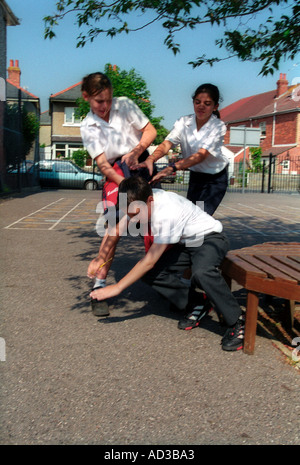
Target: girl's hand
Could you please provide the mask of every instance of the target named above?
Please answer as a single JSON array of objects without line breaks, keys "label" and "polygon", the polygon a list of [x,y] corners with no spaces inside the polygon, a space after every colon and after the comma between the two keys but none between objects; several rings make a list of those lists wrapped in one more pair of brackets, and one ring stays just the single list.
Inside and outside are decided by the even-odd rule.
[{"label": "girl's hand", "polygon": [[105,300],[109,298],[114,297],[120,294],[120,291],[117,283],[113,285],[111,285],[98,289],[94,290],[90,293],[90,297],[94,299],[100,300]]},{"label": "girl's hand", "polygon": [[153,183],[159,181],[165,177],[172,174],[173,172],[173,168],[168,166],[154,176],[150,182],[151,185]]},{"label": "girl's hand", "polygon": [[141,168],[147,168],[151,177],[152,173],[153,175],[153,169],[154,163],[152,159],[148,157],[145,161],[132,166],[131,167],[132,170],[135,170]]},{"label": "girl's hand", "polygon": [[137,164],[138,164],[138,157],[135,153],[131,152],[129,152],[129,153],[125,155],[121,158],[121,162],[125,162],[128,166],[129,167],[132,169],[132,165],[133,166]]}]

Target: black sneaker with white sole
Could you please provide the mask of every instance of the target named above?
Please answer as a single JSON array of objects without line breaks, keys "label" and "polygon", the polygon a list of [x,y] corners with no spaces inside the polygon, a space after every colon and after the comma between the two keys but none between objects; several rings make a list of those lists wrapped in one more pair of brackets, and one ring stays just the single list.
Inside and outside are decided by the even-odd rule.
[{"label": "black sneaker with white sole", "polygon": [[178,328],[184,330],[190,330],[194,328],[199,326],[202,319],[209,314],[209,313],[212,309],[212,307],[210,303],[205,294],[202,294],[202,298],[203,302],[200,303],[202,304],[196,305],[192,308],[190,313],[189,313],[182,319],[178,322]]},{"label": "black sneaker with white sole", "polygon": [[244,318],[245,317],[240,317],[236,324],[226,330],[221,342],[222,346],[222,349],[226,351],[237,351],[243,349],[245,325]]},{"label": "black sneaker with white sole", "polygon": [[[93,315],[98,316],[107,316],[110,314],[108,305],[106,301],[104,300],[101,301],[96,299],[91,298],[91,306],[93,314]],[[93,291],[103,287],[104,286],[99,286],[94,288],[93,287]]]}]

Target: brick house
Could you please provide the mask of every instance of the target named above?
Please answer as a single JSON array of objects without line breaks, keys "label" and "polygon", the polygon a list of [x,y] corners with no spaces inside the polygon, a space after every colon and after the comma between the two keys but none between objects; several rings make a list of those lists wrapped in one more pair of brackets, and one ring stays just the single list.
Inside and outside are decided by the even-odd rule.
[{"label": "brick house", "polygon": [[[21,87],[21,71],[18,60],[10,60],[9,66],[7,69],[8,76],[6,80],[6,103],[9,105],[18,105],[19,99],[21,100],[22,108],[23,106],[28,113],[34,113],[38,120],[40,119],[40,99],[35,95],[31,93],[26,89]],[[32,148],[27,156],[27,158],[34,160],[39,160],[39,136],[37,136]]]},{"label": "brick house", "polygon": [[[50,96],[49,103],[49,113],[45,112],[43,119],[44,130],[43,137],[44,139],[48,138],[51,150],[51,155],[46,158],[71,157],[73,152],[84,147],[83,146],[80,131],[80,119],[77,119],[75,115],[76,101],[81,95],[81,82],[73,85],[68,88]],[[48,124],[48,134],[45,126]]]},{"label": "brick house", "polygon": [[14,14],[5,0],[0,0],[0,190],[3,190],[6,179],[6,159],[4,151],[4,116],[6,96],[6,71],[7,49],[7,27],[12,26],[18,26],[20,23],[18,18]]},{"label": "brick house", "polygon": [[[257,128],[261,129],[260,145],[263,159],[268,159],[271,152],[276,158],[276,172],[279,174],[300,174],[300,84],[289,85],[285,74],[280,74],[277,84],[277,89],[241,99],[220,110],[221,118],[226,124],[228,129],[224,139],[225,146],[231,150],[235,155],[234,161],[239,162],[243,160],[244,148],[230,146],[230,127],[243,126]],[[246,157],[249,163],[249,148],[246,149]]]},{"label": "brick house", "polygon": [[21,71],[18,60],[11,60],[8,69],[7,67],[8,76],[6,80],[7,89],[7,93],[6,100],[9,105],[18,104],[18,97],[20,93],[22,103],[28,112],[32,112],[38,116],[40,112],[40,102],[39,97],[31,93],[26,89],[21,87]]}]

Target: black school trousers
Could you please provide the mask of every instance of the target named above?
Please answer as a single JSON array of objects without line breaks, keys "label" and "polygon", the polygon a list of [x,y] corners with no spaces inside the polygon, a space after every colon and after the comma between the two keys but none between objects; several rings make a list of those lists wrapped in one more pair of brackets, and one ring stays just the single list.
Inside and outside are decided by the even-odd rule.
[{"label": "black school trousers", "polygon": [[235,324],[242,312],[238,303],[227,284],[222,275],[219,268],[229,248],[229,241],[224,233],[211,233],[204,238],[202,245],[195,247],[191,247],[179,244],[175,245],[165,252],[152,269],[144,275],[143,281],[148,284],[160,294],[180,310],[185,310],[189,300],[190,288],[179,279],[183,272],[187,267],[191,267],[192,273],[192,288],[198,288],[204,291],[217,312],[223,316],[227,325],[231,326]]},{"label": "black school trousers", "polygon": [[227,167],[217,174],[211,174],[196,172],[190,170],[190,177],[189,186],[187,194],[187,198],[195,204],[198,202],[204,202],[204,206],[198,205],[206,212],[211,215],[213,214],[221,202],[226,192],[228,184],[228,170]]}]

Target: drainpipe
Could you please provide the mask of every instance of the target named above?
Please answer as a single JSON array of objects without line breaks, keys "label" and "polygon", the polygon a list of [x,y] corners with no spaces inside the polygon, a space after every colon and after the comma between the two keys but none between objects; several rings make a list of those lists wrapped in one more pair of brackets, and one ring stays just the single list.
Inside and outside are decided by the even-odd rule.
[{"label": "drainpipe", "polygon": [[275,144],[275,133],[276,121],[276,117],[275,115],[277,106],[277,102],[275,100],[274,105],[273,117],[272,132],[272,148]]}]

